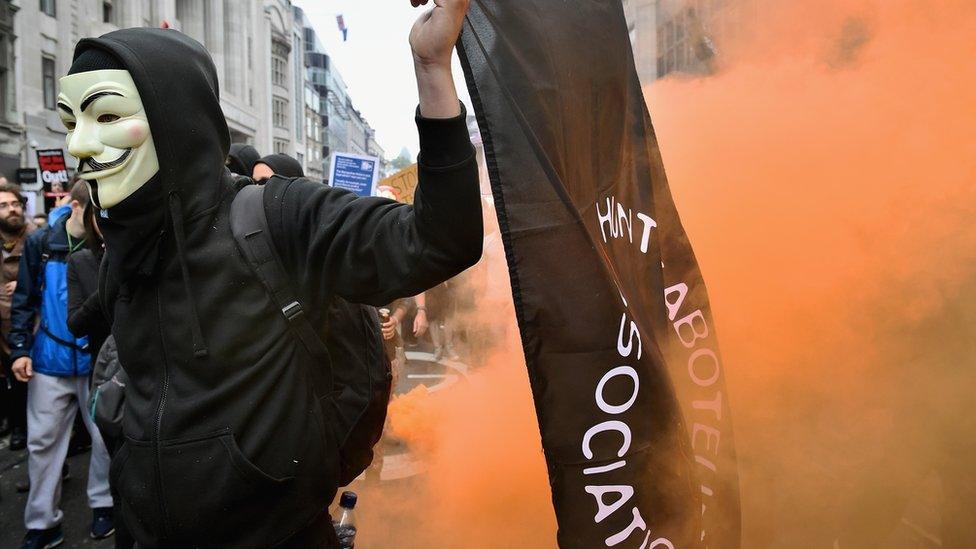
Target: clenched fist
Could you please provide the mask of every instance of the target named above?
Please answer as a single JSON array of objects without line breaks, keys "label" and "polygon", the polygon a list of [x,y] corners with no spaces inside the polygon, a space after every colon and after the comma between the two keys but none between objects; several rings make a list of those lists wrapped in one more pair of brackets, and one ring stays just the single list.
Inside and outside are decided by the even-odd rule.
[{"label": "clenched fist", "polygon": [[[414,25],[410,34],[410,43],[415,61],[418,65],[450,67],[452,50],[458,39],[463,21],[469,6],[469,0],[433,0],[434,7],[419,18]],[[416,7],[428,4],[430,0],[411,0],[411,4]]]},{"label": "clenched fist", "polygon": [[23,357],[16,359],[11,367],[11,369],[16,379],[22,382],[28,382],[33,376],[32,359],[28,357]]},{"label": "clenched fist", "polygon": [[[427,118],[452,118],[458,116],[461,110],[453,79],[451,65],[452,50],[457,42],[465,16],[469,6],[469,0],[433,0],[434,7],[419,18],[413,26],[409,40],[413,54],[420,101],[420,114]],[[416,7],[428,4],[431,0],[411,0],[411,4]]]}]

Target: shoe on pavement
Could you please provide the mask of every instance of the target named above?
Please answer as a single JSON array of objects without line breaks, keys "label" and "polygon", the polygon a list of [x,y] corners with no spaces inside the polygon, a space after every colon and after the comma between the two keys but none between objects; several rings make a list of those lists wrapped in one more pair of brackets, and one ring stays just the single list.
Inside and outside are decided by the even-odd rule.
[{"label": "shoe on pavement", "polygon": [[109,537],[115,533],[114,518],[113,510],[110,506],[106,508],[99,508],[93,509],[93,520],[90,535],[92,539],[99,540]]},{"label": "shoe on pavement", "polygon": [[29,530],[25,536],[21,549],[50,549],[61,545],[64,541],[63,533],[60,525],[44,530]]},{"label": "shoe on pavement", "polygon": [[9,449],[12,451],[20,451],[26,449],[27,441],[26,430],[20,427],[12,427],[10,438]]}]

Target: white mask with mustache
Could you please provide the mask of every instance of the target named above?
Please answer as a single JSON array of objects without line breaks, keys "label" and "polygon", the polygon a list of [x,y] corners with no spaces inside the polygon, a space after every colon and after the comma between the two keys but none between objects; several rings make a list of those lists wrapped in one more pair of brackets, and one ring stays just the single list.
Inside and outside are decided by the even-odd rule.
[{"label": "white mask with mustache", "polygon": [[79,159],[78,176],[87,182],[95,205],[103,209],[109,209],[126,199],[158,173],[159,164],[146,113],[138,91],[129,71],[108,69],[76,73],[60,78],[61,92],[58,97],[58,112],[67,130],[67,145],[69,153]]}]

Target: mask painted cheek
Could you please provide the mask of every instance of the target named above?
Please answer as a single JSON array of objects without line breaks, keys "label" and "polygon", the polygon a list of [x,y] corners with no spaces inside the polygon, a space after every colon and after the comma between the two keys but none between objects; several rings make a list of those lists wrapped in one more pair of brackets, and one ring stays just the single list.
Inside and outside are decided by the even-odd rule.
[{"label": "mask painted cheek", "polygon": [[113,147],[122,149],[138,147],[144,143],[150,134],[148,124],[145,120],[137,119],[121,121],[116,123],[102,126],[100,133],[101,140],[106,145]]}]

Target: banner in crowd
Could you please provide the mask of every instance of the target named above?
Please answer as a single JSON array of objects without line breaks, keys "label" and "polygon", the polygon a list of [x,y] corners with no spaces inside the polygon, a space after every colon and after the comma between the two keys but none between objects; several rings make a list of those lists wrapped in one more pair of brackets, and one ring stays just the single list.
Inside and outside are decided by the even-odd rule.
[{"label": "banner in crowd", "polygon": [[621,2],[497,1],[474,0],[462,36],[461,58],[483,139],[492,189],[508,262],[515,306],[544,448],[562,547],[690,548],[733,549],[740,545],[738,477],[728,397],[707,294],[693,251],[676,212],[634,64]]},{"label": "banner in crowd", "polygon": [[374,196],[379,172],[379,159],[375,157],[348,153],[333,153],[330,166],[329,179],[330,185],[339,188],[350,190],[360,196]]},{"label": "banner in crowd", "polygon": [[40,172],[45,196],[52,197],[62,196],[67,193],[69,182],[68,170],[67,171],[63,149],[41,149],[36,151],[38,165]]},{"label": "banner in crowd", "polygon": [[414,163],[400,171],[378,182],[377,188],[389,187],[396,190],[396,200],[412,205],[415,192],[418,182],[418,165]]}]

